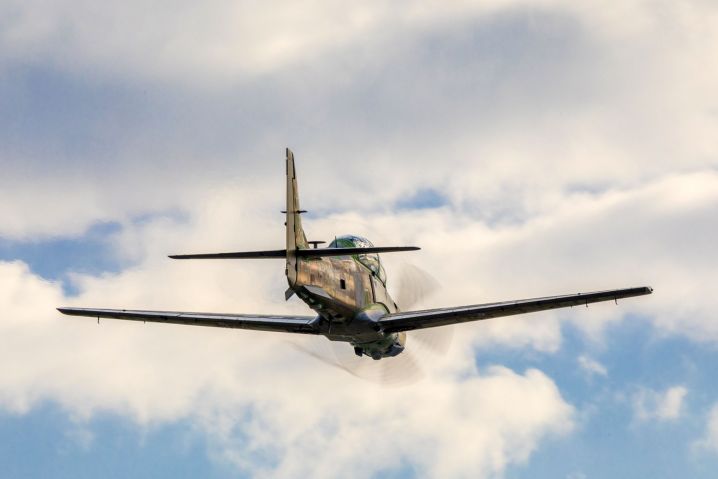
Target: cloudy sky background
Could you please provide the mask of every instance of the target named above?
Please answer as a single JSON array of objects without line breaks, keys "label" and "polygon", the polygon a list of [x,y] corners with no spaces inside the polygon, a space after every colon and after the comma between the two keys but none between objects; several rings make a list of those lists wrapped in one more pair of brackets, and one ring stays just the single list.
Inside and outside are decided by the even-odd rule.
[{"label": "cloudy sky background", "polygon": [[[718,341],[715,246],[718,242],[718,6],[713,2],[626,1],[613,4],[552,0],[362,2],[356,6],[332,2],[130,1],[112,4],[73,0],[0,0],[0,409],[0,458],[4,477],[470,477],[475,478],[714,477],[718,468],[718,386],[713,377]],[[444,288],[424,303],[433,307],[640,285],[654,286],[653,296],[456,327],[450,353],[420,361],[426,377],[410,385],[387,387],[356,379],[290,347],[288,339],[310,348],[326,347],[322,338],[293,338],[285,335],[63,318],[53,309],[60,305],[236,312],[308,314],[297,299],[285,303],[283,267],[275,262],[172,263],[168,253],[282,248],[284,147],[295,150],[305,227],[313,240],[354,232],[386,245],[417,244],[421,252],[384,256],[391,282],[406,261],[430,271]]]}]

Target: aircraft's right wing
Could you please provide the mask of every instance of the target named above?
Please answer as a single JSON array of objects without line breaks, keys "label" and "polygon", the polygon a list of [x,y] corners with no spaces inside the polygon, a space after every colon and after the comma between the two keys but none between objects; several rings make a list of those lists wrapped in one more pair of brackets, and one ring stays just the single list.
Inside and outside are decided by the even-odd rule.
[{"label": "aircraft's right wing", "polygon": [[265,331],[313,334],[319,334],[316,317],[304,316],[255,315],[237,314],[202,313],[113,309],[97,309],[64,307],[57,310],[66,315],[119,319],[139,321],[228,328],[247,329]]},{"label": "aircraft's right wing", "polygon": [[378,322],[382,330],[388,333],[420,329],[519,314],[573,306],[581,306],[597,302],[615,300],[635,296],[651,294],[653,290],[649,287],[636,287],[624,289],[528,299],[476,305],[416,311],[400,312],[387,315]]}]

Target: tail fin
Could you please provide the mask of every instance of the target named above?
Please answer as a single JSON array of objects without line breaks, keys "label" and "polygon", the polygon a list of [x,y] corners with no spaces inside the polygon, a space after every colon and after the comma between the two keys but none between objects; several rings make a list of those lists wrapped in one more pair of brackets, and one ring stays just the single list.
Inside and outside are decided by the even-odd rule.
[{"label": "tail fin", "polygon": [[290,287],[295,286],[297,279],[297,256],[296,251],[299,249],[307,249],[308,247],[306,236],[303,230],[300,216],[303,211],[300,208],[298,194],[297,182],[294,161],[294,156],[291,150],[287,147],[286,152],[286,179],[287,181],[286,200],[286,274]]}]

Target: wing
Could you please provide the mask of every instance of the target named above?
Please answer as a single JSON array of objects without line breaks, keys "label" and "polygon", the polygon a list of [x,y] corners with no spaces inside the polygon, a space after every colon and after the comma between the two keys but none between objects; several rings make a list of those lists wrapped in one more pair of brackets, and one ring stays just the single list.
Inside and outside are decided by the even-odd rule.
[{"label": "wing", "polygon": [[649,286],[623,289],[538,298],[457,307],[394,313],[383,317],[379,322],[382,330],[388,333],[427,328],[446,325],[493,318],[559,308],[586,305],[592,303],[649,294],[654,290]]},{"label": "wing", "polygon": [[257,251],[249,252],[236,252],[220,253],[198,254],[170,255],[169,258],[174,259],[253,259],[276,258],[286,258],[286,250],[280,250]]},{"label": "wing", "polygon": [[320,334],[317,325],[320,318],[305,316],[248,315],[234,314],[200,313],[161,311],[128,310],[73,308],[66,308],[57,308],[62,313],[67,315],[130,320],[139,321],[228,328],[246,329],[264,331],[312,334]]}]

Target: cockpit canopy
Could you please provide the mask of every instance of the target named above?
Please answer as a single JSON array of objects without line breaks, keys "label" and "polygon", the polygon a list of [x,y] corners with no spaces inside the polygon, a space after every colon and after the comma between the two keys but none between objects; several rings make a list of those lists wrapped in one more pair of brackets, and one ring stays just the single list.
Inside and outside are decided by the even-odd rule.
[{"label": "cockpit canopy", "polygon": [[[366,238],[354,235],[343,235],[335,238],[328,246],[328,248],[357,248],[374,247],[373,243]],[[378,254],[363,254],[354,256],[357,260],[371,271],[382,283],[386,283],[386,274],[381,262]]]}]

